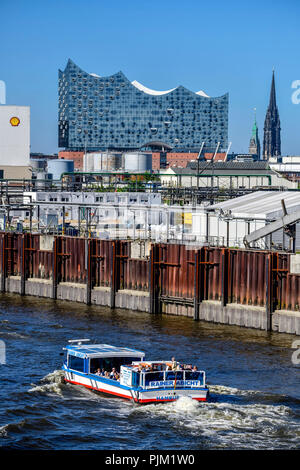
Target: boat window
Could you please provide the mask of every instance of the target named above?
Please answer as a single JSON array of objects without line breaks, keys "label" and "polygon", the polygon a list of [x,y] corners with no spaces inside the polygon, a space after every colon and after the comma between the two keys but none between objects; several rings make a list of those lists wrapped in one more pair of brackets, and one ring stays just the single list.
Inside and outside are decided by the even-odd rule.
[{"label": "boat window", "polygon": [[103,369],[106,371],[111,372],[112,368],[115,368],[119,373],[121,365],[129,365],[134,361],[139,361],[142,359],[139,357],[112,357],[110,358],[92,358],[90,361],[90,373],[95,373],[98,368]]},{"label": "boat window", "polygon": [[136,387],[139,386],[140,375],[136,372],[132,372],[132,386]]},{"label": "boat window", "polygon": [[203,372],[199,371],[186,371],[185,374],[185,380],[197,380],[201,382],[203,381]]},{"label": "boat window", "polygon": [[157,382],[164,381],[164,372],[149,372],[145,374],[145,384],[146,386],[150,385],[150,386],[152,385],[151,382]]},{"label": "boat window", "polygon": [[176,380],[183,380],[183,371],[167,371],[166,374],[166,380],[175,380],[176,377]]},{"label": "boat window", "polygon": [[69,356],[69,368],[77,371],[84,372],[84,359],[82,358],[70,355]]}]

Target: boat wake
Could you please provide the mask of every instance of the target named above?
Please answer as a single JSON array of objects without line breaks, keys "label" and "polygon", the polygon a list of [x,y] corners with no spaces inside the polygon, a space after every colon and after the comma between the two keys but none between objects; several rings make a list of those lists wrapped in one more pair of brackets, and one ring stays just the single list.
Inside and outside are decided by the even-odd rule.
[{"label": "boat wake", "polygon": [[181,433],[185,433],[193,436],[196,448],[202,448],[205,441],[205,448],[250,449],[290,449],[298,448],[300,444],[299,418],[289,406],[283,405],[271,405],[253,401],[253,395],[261,392],[241,390],[217,385],[209,387],[211,392],[225,395],[248,396],[252,401],[219,401],[197,402],[189,398],[180,398],[178,401],[166,404],[153,404],[134,409],[134,413],[141,413],[169,422],[172,427],[179,429]]},{"label": "boat wake", "polygon": [[32,388],[27,391],[30,393],[40,393],[53,394],[53,393],[58,395],[63,396],[63,389],[64,385],[62,379],[64,374],[62,370],[56,370],[53,372],[48,374],[40,380],[40,384],[38,385],[32,384]]},{"label": "boat wake", "polygon": [[[284,397],[276,404],[269,404],[270,396],[258,391],[250,390],[241,390],[221,385],[210,385],[211,399],[207,402],[198,402],[187,397],[181,397],[176,402],[139,405],[115,398],[103,397],[83,387],[70,385],[62,383],[63,370],[56,370],[41,379],[39,385],[34,385],[28,392],[59,396],[67,400],[75,401],[79,400],[87,402],[86,411],[92,415],[101,415],[103,420],[112,417],[133,421],[143,419],[149,422],[152,427],[156,423],[168,423],[168,427],[181,434],[193,437],[194,448],[231,449],[294,449],[300,447],[300,438],[299,417],[288,399],[282,403]],[[13,430],[5,427],[0,430],[2,435]],[[23,421],[16,425],[23,427]],[[89,404],[93,403],[91,411]]]}]

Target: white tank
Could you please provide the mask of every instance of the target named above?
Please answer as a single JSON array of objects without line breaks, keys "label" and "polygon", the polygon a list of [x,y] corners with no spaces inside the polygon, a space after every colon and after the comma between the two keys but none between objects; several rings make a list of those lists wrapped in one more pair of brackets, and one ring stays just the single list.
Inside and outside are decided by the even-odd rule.
[{"label": "white tank", "polygon": [[48,173],[52,174],[52,179],[55,180],[60,180],[63,173],[74,172],[74,162],[75,161],[71,160],[58,159],[48,160]]},{"label": "white tank", "polygon": [[47,165],[47,161],[44,159],[30,159],[30,165],[33,171],[39,172],[44,170],[45,169]]},{"label": "white tank", "polygon": [[124,157],[124,167],[125,171],[129,171],[141,172],[152,171],[152,154],[150,153],[132,152],[128,153],[125,153],[123,157]]},{"label": "white tank", "polygon": [[84,154],[84,172],[101,172],[118,170],[122,168],[122,158],[121,154],[117,154],[104,152],[95,152],[91,153]]}]

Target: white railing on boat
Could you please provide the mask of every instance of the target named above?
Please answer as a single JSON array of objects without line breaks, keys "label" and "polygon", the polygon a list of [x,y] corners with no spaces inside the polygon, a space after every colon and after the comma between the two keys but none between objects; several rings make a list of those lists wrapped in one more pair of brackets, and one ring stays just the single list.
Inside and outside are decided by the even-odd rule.
[{"label": "white railing on boat", "polygon": [[164,389],[172,387],[195,388],[204,388],[206,381],[205,371],[198,371],[194,372],[189,370],[179,370],[177,371],[141,371],[140,380],[140,386],[144,389],[162,388]]}]

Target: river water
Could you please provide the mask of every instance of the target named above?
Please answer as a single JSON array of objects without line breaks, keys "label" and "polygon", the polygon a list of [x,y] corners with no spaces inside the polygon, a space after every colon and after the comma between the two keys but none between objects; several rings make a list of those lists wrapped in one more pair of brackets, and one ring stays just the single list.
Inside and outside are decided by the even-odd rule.
[{"label": "river water", "polygon": [[[6,345],[6,364],[0,364],[0,449],[17,449],[140,450],[145,449],[170,450],[229,449],[300,449],[300,365],[293,365],[291,347],[294,336],[198,322],[188,318],[152,315],[122,310],[111,311],[101,307],[89,307],[79,304],[3,294],[0,299],[0,338]],[[147,359],[168,360],[174,355],[178,361],[191,362],[207,372],[207,379],[210,389],[210,401],[205,403],[198,403],[188,399],[181,399],[173,403],[138,405],[121,399],[109,398],[80,387],[60,382],[61,352],[68,339],[89,338],[93,341],[134,348],[145,351]]]}]

